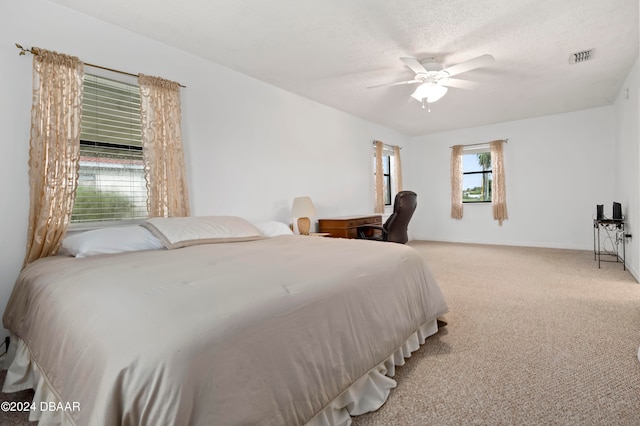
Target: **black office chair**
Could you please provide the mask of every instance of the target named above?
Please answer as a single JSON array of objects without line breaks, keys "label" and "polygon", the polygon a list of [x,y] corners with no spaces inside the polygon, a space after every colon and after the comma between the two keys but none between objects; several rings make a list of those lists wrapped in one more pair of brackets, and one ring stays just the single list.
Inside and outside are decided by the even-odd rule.
[{"label": "black office chair", "polygon": [[364,239],[394,242],[403,244],[408,241],[407,227],[417,206],[417,194],[412,191],[401,191],[397,193],[394,201],[393,212],[382,226],[372,225],[364,225],[358,228],[358,239]]}]

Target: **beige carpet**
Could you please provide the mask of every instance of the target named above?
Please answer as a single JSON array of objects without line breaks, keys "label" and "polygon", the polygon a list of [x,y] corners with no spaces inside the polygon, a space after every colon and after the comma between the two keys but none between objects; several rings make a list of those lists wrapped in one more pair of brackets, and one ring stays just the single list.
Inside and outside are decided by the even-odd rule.
[{"label": "beige carpet", "polygon": [[380,410],[354,419],[358,425],[640,425],[640,363],[636,357],[640,340],[640,287],[621,264],[603,263],[599,270],[591,252],[581,251],[421,242],[412,242],[413,246],[425,256],[441,286],[451,310],[444,318],[449,322],[443,332],[431,337],[397,372],[398,386]]},{"label": "beige carpet", "polygon": [[[640,342],[640,287],[620,264],[604,263],[599,270],[591,252],[579,251],[421,242],[410,244],[423,253],[440,284],[449,304],[450,312],[443,317],[449,324],[412,356],[404,367],[397,369],[398,386],[380,410],[354,419],[355,426],[374,425],[640,425],[640,363],[636,357]],[[26,425],[26,415],[9,417],[0,412],[0,424]],[[17,400],[30,394],[2,395],[2,401]]]}]

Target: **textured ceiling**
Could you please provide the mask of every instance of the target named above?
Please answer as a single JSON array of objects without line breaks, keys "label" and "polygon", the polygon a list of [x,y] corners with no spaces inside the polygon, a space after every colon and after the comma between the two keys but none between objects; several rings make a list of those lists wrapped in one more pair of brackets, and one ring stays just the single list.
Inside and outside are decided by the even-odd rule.
[{"label": "textured ceiling", "polygon": [[[411,135],[418,135],[608,105],[613,102],[639,53],[638,0],[342,0],[52,0],[60,4],[219,63],[230,68],[321,103]],[[432,57],[449,66],[483,55],[490,54],[496,58],[492,65],[461,74],[455,77],[480,83],[475,90],[452,89],[427,112],[410,95],[416,86],[400,86],[366,89],[372,85],[410,79],[415,75],[398,59],[407,55],[421,59]],[[577,64],[569,64],[570,53],[595,48],[593,60]]]}]

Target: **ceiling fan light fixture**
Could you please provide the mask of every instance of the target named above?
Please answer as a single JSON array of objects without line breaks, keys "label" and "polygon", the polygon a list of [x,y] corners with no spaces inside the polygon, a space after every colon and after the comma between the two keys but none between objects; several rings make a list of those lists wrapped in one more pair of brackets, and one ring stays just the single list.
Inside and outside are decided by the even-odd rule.
[{"label": "ceiling fan light fixture", "polygon": [[442,98],[447,92],[448,88],[440,85],[434,82],[426,82],[417,87],[413,94],[411,96],[415,99],[421,102],[426,98],[426,102],[431,103],[435,102]]},{"label": "ceiling fan light fixture", "polygon": [[430,91],[429,95],[427,97],[427,103],[431,103],[435,102],[440,99],[447,93],[448,89],[447,87],[436,84]]}]

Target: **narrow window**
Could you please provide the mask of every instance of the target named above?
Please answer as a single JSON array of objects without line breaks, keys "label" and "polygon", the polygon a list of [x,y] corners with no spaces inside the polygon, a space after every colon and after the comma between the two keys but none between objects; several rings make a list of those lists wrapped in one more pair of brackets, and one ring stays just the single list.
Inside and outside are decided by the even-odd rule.
[{"label": "narrow window", "polygon": [[[391,151],[385,147],[383,150],[382,160],[383,178],[382,182],[383,184],[383,198],[385,206],[390,206],[392,203],[392,171],[394,166],[393,155],[393,151]],[[374,177],[375,175],[376,165],[375,152],[374,153]]]},{"label": "narrow window", "polygon": [[390,206],[391,204],[391,161],[391,156],[385,154],[383,157],[383,170],[384,190],[384,194],[385,206]]}]

